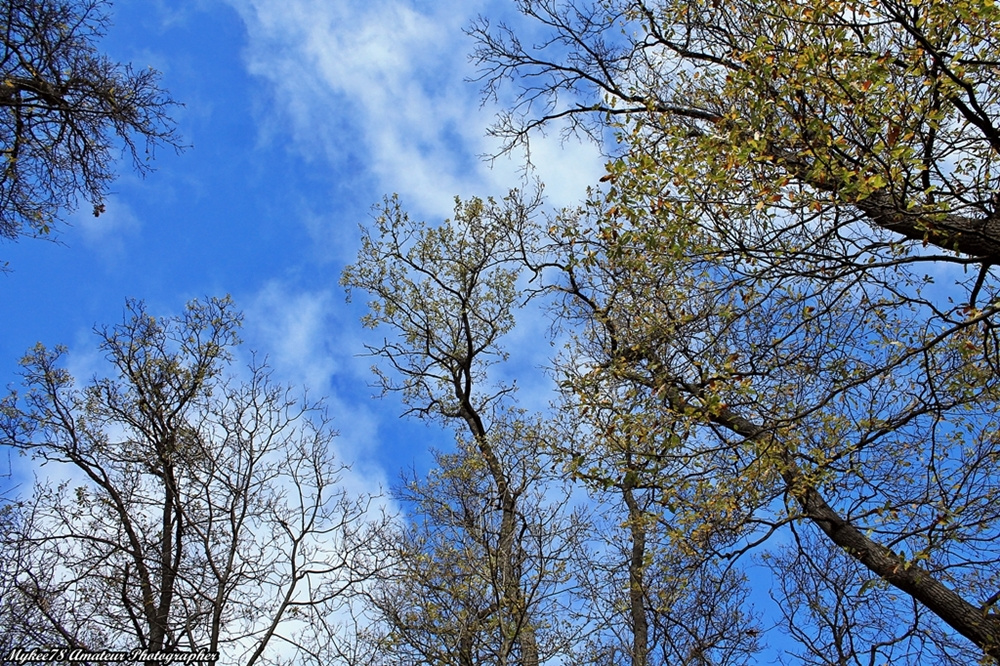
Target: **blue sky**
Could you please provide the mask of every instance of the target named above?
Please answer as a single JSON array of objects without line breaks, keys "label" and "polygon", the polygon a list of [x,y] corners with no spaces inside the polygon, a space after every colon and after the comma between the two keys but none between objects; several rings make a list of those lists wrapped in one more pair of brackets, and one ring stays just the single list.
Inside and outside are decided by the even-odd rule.
[{"label": "blue sky", "polygon": [[[449,215],[455,195],[501,195],[521,182],[521,155],[489,163],[481,157],[498,149],[486,133],[499,107],[482,103],[468,56],[473,43],[462,31],[477,15],[510,18],[511,3],[393,0],[201,0],[179,3],[162,0],[122,0],[112,7],[113,26],[100,46],[115,60],[162,71],[162,83],[183,106],[173,114],[188,150],[158,152],[153,173],[141,179],[123,163],[105,214],[95,219],[84,204],[58,236],[60,244],[28,239],[0,245],[0,257],[12,270],[1,278],[0,372],[6,385],[17,383],[17,360],[36,342],[69,346],[68,368],[81,380],[103,371],[92,328],[120,321],[126,297],[144,299],[154,314],[176,314],[190,298],[230,294],[245,313],[245,350],[266,354],[280,379],[326,397],[341,435],[342,457],[355,461],[355,484],[368,490],[394,481],[403,467],[426,464],[428,445],[447,446],[452,436],[400,418],[399,402],[372,400],[370,359],[359,357],[373,333],[362,330],[363,297],[349,306],[337,281],[344,265],[355,258],[362,225],[385,194],[398,193],[414,216],[432,220]],[[594,145],[561,142],[557,132],[534,140],[532,157],[552,205],[573,205],[603,173],[603,161]],[[540,366],[550,351],[547,346],[518,344],[521,364]],[[543,399],[545,390],[529,381],[534,373],[519,380],[526,397]],[[536,336],[544,324],[539,318],[517,334],[522,341]]]},{"label": "blue sky", "polygon": [[[452,434],[399,417],[404,408],[396,399],[375,400],[364,345],[381,334],[362,329],[363,295],[349,305],[338,282],[342,268],[356,257],[362,225],[370,219],[371,205],[396,192],[414,217],[432,220],[449,216],[455,196],[500,196],[523,181],[521,154],[489,162],[481,157],[499,149],[487,132],[501,106],[483,102],[468,55],[474,44],[462,31],[479,15],[518,23],[507,0],[121,0],[112,7],[113,26],[100,47],[114,59],[160,70],[164,87],[182,104],[174,113],[186,152],[159,151],[153,173],[141,179],[123,162],[104,215],[94,219],[85,203],[60,231],[59,244],[35,240],[0,242],[0,262],[9,262],[10,273],[0,275],[0,374],[4,385],[17,385],[17,360],[36,342],[69,346],[68,367],[79,380],[105,371],[91,329],[120,321],[126,298],[144,299],[153,314],[174,315],[192,298],[230,294],[245,314],[243,362],[252,350],[268,357],[278,379],[325,398],[339,432],[340,457],[355,464],[345,483],[359,491],[379,492],[412,465],[421,470],[430,463],[429,446],[449,447]],[[604,161],[595,145],[562,140],[557,129],[533,138],[532,159],[552,207],[574,205],[603,174]],[[500,371],[516,376],[526,408],[544,408],[552,396],[540,367],[555,350],[544,343],[545,315],[527,313],[509,341],[515,364]],[[751,570],[756,583],[768,580],[762,570]],[[759,607],[767,604],[765,591],[758,589]],[[0,475],[8,463],[0,456]]]}]

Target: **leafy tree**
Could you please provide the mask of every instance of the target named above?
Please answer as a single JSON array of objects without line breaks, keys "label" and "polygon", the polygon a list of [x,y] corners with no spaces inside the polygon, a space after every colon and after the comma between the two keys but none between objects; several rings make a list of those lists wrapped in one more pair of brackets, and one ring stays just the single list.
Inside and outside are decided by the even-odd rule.
[{"label": "leafy tree", "polygon": [[757,663],[760,629],[751,610],[742,608],[749,591],[743,573],[705,553],[677,546],[677,532],[662,504],[662,494],[645,483],[653,475],[660,479],[670,475],[668,460],[647,455],[651,443],[658,446],[667,435],[645,426],[648,410],[626,392],[613,397],[595,392],[583,397],[584,407],[574,400],[566,400],[561,411],[568,436],[563,440],[568,448],[557,452],[571,478],[583,483],[596,503],[594,513],[600,515],[588,540],[592,545],[588,554],[578,557],[574,567],[580,580],[580,610],[593,630],[577,659],[583,663],[620,663],[641,666],[650,664],[721,665]]},{"label": "leafy tree", "polygon": [[115,376],[95,379],[81,390],[60,363],[64,350],[36,347],[23,359],[25,394],[13,393],[2,402],[1,442],[37,459],[49,472],[27,493],[5,507],[9,527],[3,537],[5,591],[0,610],[10,647],[62,647],[94,650],[217,651],[226,663],[282,663],[293,653],[298,663],[327,663],[332,617],[357,584],[377,568],[380,558],[366,547],[373,533],[385,525],[369,518],[370,497],[353,497],[336,485],[344,468],[329,451],[334,433],[321,406],[297,400],[271,380],[266,365],[252,364],[245,383],[226,378],[223,371],[236,340],[241,317],[227,298],[193,303],[177,318],[154,318],[141,303],[130,302],[124,323],[97,332]]},{"label": "leafy tree", "polygon": [[622,135],[633,154],[641,153],[669,174],[662,188],[690,199],[715,193],[719,206],[702,205],[697,213],[718,219],[723,211],[744,213],[758,207],[808,213],[798,223],[823,222],[821,230],[849,225],[849,211],[871,226],[991,263],[997,258],[997,246],[995,162],[1000,140],[996,122],[998,97],[996,25],[1000,9],[992,2],[945,2],[941,0],[809,3],[759,1],[615,0],[608,2],[520,2],[521,11],[552,29],[551,39],[526,47],[506,25],[494,31],[486,21],[475,27],[486,90],[494,93],[506,77],[516,76],[525,84],[515,108],[538,114],[523,118],[512,112],[499,129],[518,141],[532,128],[556,118],[569,117],[583,130],[594,130],[607,118],[627,117],[631,130]]},{"label": "leafy tree", "polygon": [[[816,663],[970,663],[977,655],[1000,660],[1000,570],[996,419],[1000,374],[997,194],[999,9],[994,3],[933,0],[811,3],[762,0],[614,0],[598,2],[520,1],[519,8],[549,31],[548,38],[521,41],[514,28],[481,22],[474,28],[487,91],[495,94],[508,77],[522,84],[517,105],[499,128],[514,142],[557,118],[600,139],[610,131],[621,146],[608,165],[606,190],[549,226],[549,246],[534,265],[556,268],[548,284],[564,296],[564,316],[580,326],[563,385],[586,418],[593,395],[642,398],[641,411],[619,411],[611,431],[631,433],[645,462],[636,469],[638,486],[657,489],[664,516],[674,527],[672,546],[711,561],[736,561],[746,552],[766,552],[785,593],[777,597],[808,658]],[[574,467],[610,483],[618,477],[606,454],[611,442],[600,441],[571,458]],[[762,550],[775,534],[794,535],[783,551]]]},{"label": "leafy tree", "polygon": [[101,214],[113,173],[114,154],[120,147],[141,174],[151,169],[148,160],[157,145],[179,146],[168,111],[176,104],[159,85],[159,74],[151,68],[135,70],[129,65],[116,64],[97,50],[96,43],[108,27],[107,0],[5,0],[0,7],[0,229],[0,237],[14,239],[22,235],[47,236],[63,212],[74,209],[81,195],[92,205],[95,216]]}]

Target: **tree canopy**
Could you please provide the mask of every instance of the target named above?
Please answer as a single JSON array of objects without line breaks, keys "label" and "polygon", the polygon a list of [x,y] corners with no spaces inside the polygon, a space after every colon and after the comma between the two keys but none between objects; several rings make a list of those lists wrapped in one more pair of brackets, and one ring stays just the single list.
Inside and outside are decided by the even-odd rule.
[{"label": "tree canopy", "polygon": [[[718,566],[736,572],[753,562],[771,567],[776,584],[771,593],[796,645],[791,651],[807,663],[946,663],[1000,660],[1000,569],[996,418],[1000,396],[999,292],[994,268],[1000,248],[996,178],[1000,9],[992,2],[906,1],[772,2],[768,0],[521,1],[526,27],[480,21],[472,29],[486,94],[504,97],[513,85],[516,101],[495,129],[514,146],[553,126],[590,135],[605,145],[609,158],[604,184],[584,205],[526,225],[514,210],[497,260],[529,270],[534,294],[557,298],[557,324],[574,333],[552,365],[565,402],[580,424],[573,437],[548,440],[540,448],[562,462],[564,474],[599,492],[617,489],[629,511],[631,550],[629,574],[632,665],[652,660],[646,626],[670,616],[671,605],[646,587],[650,567],[679,557],[677,587]],[[710,663],[703,645],[679,658],[688,663]],[[663,547],[643,554],[644,538],[662,539]]]},{"label": "tree canopy", "polygon": [[[1000,10],[992,0],[518,0],[525,23],[472,25],[485,93],[512,103],[495,130],[512,149],[551,129],[590,136],[607,153],[607,172],[579,206],[552,212],[528,194],[458,200],[453,219],[432,226],[413,221],[394,197],[380,207],[341,283],[370,295],[366,325],[388,332],[371,346],[379,388],[400,394],[408,412],[455,428],[456,450],[434,453],[435,470],[408,476],[395,493],[405,510],[397,529],[363,524],[366,501],[338,491],[326,416],[271,384],[267,369],[253,365],[248,383],[223,378],[239,319],[225,299],[191,306],[182,317],[158,320],[134,303],[122,324],[98,332],[114,372],[78,389],[61,364],[61,351],[38,347],[24,361],[26,391],[0,402],[0,442],[83,475],[83,482],[42,483],[1,512],[0,613],[21,640],[87,646],[135,639],[150,649],[229,646],[247,662],[282,659],[269,648],[284,637],[299,659],[318,663],[531,666],[545,664],[737,666],[769,657],[808,664],[1000,663],[1000,280],[1000,193],[995,172],[1000,140]],[[505,340],[535,311],[549,314],[557,347],[545,372],[554,382],[554,405],[518,403]],[[5,82],[13,129],[66,106],[73,87],[60,66],[56,76],[13,74]],[[73,24],[98,35],[101,3],[36,3],[18,8],[68,7],[51,34]],[[355,646],[333,640],[345,595],[357,593]],[[47,212],[30,211],[15,228],[48,233]],[[126,124],[124,135],[171,141]],[[29,143],[14,132],[12,165]],[[164,110],[170,102],[156,93],[146,108]]]},{"label": "tree canopy", "polygon": [[[518,5],[547,35],[524,43],[513,28],[481,22],[473,28],[488,93],[497,93],[508,78],[519,86],[518,103],[497,129],[513,141],[528,140],[532,129],[560,119],[598,138],[613,134],[605,191],[550,226],[554,289],[566,295],[566,314],[583,325],[574,363],[562,367],[583,416],[602,410],[615,413],[613,433],[630,432],[654,471],[637,470],[641,484],[662,489],[663,520],[691,553],[731,559],[782,533],[795,535],[790,544],[766,555],[783,584],[782,604],[807,658],[821,664],[863,659],[918,660],[932,645],[940,659],[970,660],[954,642],[959,633],[992,659],[1000,657],[996,492],[998,355],[997,227],[998,10],[992,2],[783,2],[727,0],[612,1],[608,2],[523,2]],[[612,479],[623,470],[601,465],[615,439],[601,438],[574,460],[592,477]],[[836,611],[847,595],[863,611]],[[826,576],[831,561],[838,562],[838,576]]]},{"label": "tree canopy", "polygon": [[523,83],[516,106],[497,129],[516,142],[534,127],[567,116],[583,131],[624,124],[625,152],[653,160],[666,176],[659,179],[663,191],[703,204],[697,215],[715,219],[724,213],[791,211],[820,225],[815,238],[858,217],[881,230],[992,263],[998,254],[996,154],[999,149],[996,25],[1000,11],[993,2],[896,1],[776,2],[765,0],[677,0],[650,2],[616,0],[601,2],[519,2],[521,10],[549,30],[548,39],[525,45],[511,28],[482,22],[473,28],[487,93],[494,93],[508,77]]}]

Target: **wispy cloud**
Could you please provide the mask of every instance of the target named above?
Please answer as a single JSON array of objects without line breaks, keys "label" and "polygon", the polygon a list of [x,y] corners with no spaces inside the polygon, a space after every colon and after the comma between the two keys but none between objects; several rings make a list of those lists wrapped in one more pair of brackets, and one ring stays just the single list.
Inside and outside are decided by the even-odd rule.
[{"label": "wispy cloud", "polygon": [[292,292],[279,282],[271,281],[260,291],[246,309],[245,316],[252,327],[249,348],[266,350],[271,365],[279,369],[283,377],[315,394],[322,395],[329,391],[331,377],[337,370],[338,361],[329,348],[328,341],[331,296],[330,292]]},{"label": "wispy cloud", "polygon": [[[453,195],[499,194],[519,182],[520,161],[499,160],[492,169],[479,156],[495,152],[497,146],[485,133],[496,114],[493,108],[481,106],[477,87],[465,81],[475,73],[466,56],[474,45],[462,30],[484,3],[440,2],[419,5],[397,0],[329,3],[323,0],[231,0],[247,25],[248,41],[245,56],[249,70],[266,82],[274,119],[266,130],[277,141],[291,136],[297,148],[312,157],[321,157],[340,167],[365,170],[374,180],[373,186],[382,192],[398,192],[409,204],[425,214],[449,212]],[[600,176],[601,160],[595,147],[571,143],[563,147],[555,131],[547,138],[540,137],[533,149],[539,176],[548,183],[548,193],[562,206],[581,197],[585,186]]]},{"label": "wispy cloud", "polygon": [[[309,191],[303,222],[316,243],[322,243],[325,225],[341,247],[327,253],[351,261],[354,226],[366,218],[316,212],[329,199],[333,208],[346,207],[343,196],[365,199],[351,202],[352,212],[362,211],[386,193],[399,193],[408,211],[431,222],[452,214],[455,196],[498,196],[523,183],[523,161],[516,155],[489,163],[479,156],[496,153],[498,145],[486,134],[497,109],[482,105],[478,86],[466,81],[476,73],[466,57],[474,46],[463,30],[479,11],[494,11],[487,1],[419,3],[411,0],[342,1],[314,0],[226,0],[237,10],[246,27],[245,65],[261,82],[258,98],[261,139],[272,146],[287,143],[292,151],[322,168],[361,184],[359,191],[327,193],[327,200]],[[386,462],[384,452],[423,448],[440,433],[419,433],[420,447],[414,447],[413,431],[403,431],[394,417],[403,409],[395,402],[370,402],[370,359],[356,359],[371,334],[360,329],[357,307],[345,308],[339,290],[314,290],[289,282],[271,282],[255,296],[247,311],[247,328],[260,327],[260,349],[268,351],[283,379],[327,397],[333,414],[351,414],[338,422],[347,458],[379,456],[372,447],[380,437],[384,464],[391,469],[401,461]],[[532,141],[532,159],[549,201],[558,206],[574,205],[603,172],[603,160],[595,146],[562,140],[557,127]],[[544,406],[551,394],[551,382],[540,371],[552,349],[529,342],[544,338],[547,318],[528,309],[509,345],[523,351],[497,377],[511,380],[517,376],[525,406]]]}]

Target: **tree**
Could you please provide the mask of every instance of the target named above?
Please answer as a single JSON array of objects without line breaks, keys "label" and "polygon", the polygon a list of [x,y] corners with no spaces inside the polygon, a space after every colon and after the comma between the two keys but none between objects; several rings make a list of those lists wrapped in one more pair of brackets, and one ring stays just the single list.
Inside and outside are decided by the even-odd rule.
[{"label": "tree", "polygon": [[151,68],[135,70],[129,65],[116,64],[95,48],[109,23],[106,0],[4,0],[0,17],[0,191],[0,238],[15,239],[20,236],[48,236],[63,213],[75,209],[80,196],[92,204],[95,216],[104,211],[104,199],[114,175],[114,152],[120,148],[140,174],[150,170],[149,159],[157,146],[179,146],[168,112],[175,103],[159,85],[159,74]]},{"label": "tree", "polygon": [[[635,395],[627,391],[611,396],[597,391],[565,400],[560,411],[567,436],[563,441],[568,448],[556,452],[570,478],[583,483],[596,503],[593,533],[589,538],[591,552],[578,557],[574,569],[579,573],[583,614],[594,630],[578,659],[581,663],[620,663],[638,666],[653,664],[726,665],[757,663],[760,629],[752,610],[742,608],[749,593],[745,573],[677,541],[678,527],[670,523],[670,512],[664,510],[661,491],[644,483],[648,478],[682,477],[685,469],[668,469],[678,461],[647,455],[651,444],[661,447],[664,440],[678,440],[684,435],[648,427],[648,410]],[[563,366],[564,370],[577,367],[575,362]]]},{"label": "tree", "polygon": [[993,264],[997,257],[995,162],[1000,143],[997,124],[996,24],[1000,11],[993,3],[883,0],[869,4],[850,0],[822,5],[742,0],[710,2],[617,0],[603,3],[521,2],[522,11],[552,30],[551,38],[527,49],[508,26],[494,31],[485,20],[473,28],[487,93],[494,93],[504,80],[515,75],[524,83],[516,108],[539,114],[521,120],[512,113],[498,129],[514,141],[525,140],[530,129],[561,117],[570,117],[583,131],[598,128],[602,119],[622,117],[634,124],[628,146],[648,145],[644,154],[685,184],[676,186],[677,194],[718,193],[724,206],[698,210],[713,219],[723,210],[754,208],[758,202],[831,216],[834,209],[851,209],[872,226]]},{"label": "tree", "polygon": [[352,496],[336,485],[345,466],[332,458],[330,421],[320,405],[294,399],[289,390],[274,383],[265,365],[252,363],[245,383],[224,376],[241,318],[227,298],[191,303],[181,317],[155,318],[139,302],[129,302],[124,323],[97,331],[115,376],[96,379],[80,391],[60,362],[64,350],[37,346],[23,359],[25,394],[13,393],[2,402],[1,442],[39,460],[49,471],[30,492],[4,507],[11,526],[3,535],[6,589],[0,609],[12,646],[99,650],[220,651],[224,663],[285,663],[290,654],[300,663],[327,663],[332,618],[359,582],[377,570],[381,558],[365,545],[385,523],[369,514],[372,497]]},{"label": "tree", "polygon": [[[573,573],[567,562],[578,539],[586,532],[582,518],[567,513],[565,493],[553,492],[536,453],[514,439],[514,446],[495,436],[503,427],[495,427],[493,441],[511,467],[521,514],[519,530],[512,536],[514,555],[508,555],[505,528],[491,475],[479,449],[469,441],[460,441],[454,453],[436,453],[436,466],[425,479],[411,478],[395,494],[411,516],[406,526],[382,548],[394,554],[393,565],[377,585],[370,586],[369,605],[382,624],[385,638],[381,664],[505,664],[548,663],[570,652],[572,619],[564,608]],[[524,635],[530,633],[526,648]]]},{"label": "tree", "polygon": [[[387,628],[375,645],[388,655],[386,663],[531,664],[562,660],[591,664],[745,664],[756,647],[757,624],[739,606],[745,591],[740,572],[712,563],[696,569],[686,551],[664,551],[669,529],[658,517],[658,494],[636,484],[649,461],[629,443],[638,430],[619,432],[611,416],[626,409],[623,402],[604,408],[603,395],[592,396],[589,418],[532,417],[508,404],[513,387],[501,384],[488,389],[488,366],[508,359],[499,342],[514,323],[515,305],[524,296],[515,286],[542,235],[530,219],[538,204],[513,193],[502,202],[477,200],[456,204],[455,218],[433,228],[411,221],[395,198],[385,202],[372,230],[365,230],[358,262],[344,271],[343,283],[371,294],[366,324],[386,327],[394,335],[368,348],[390,371],[375,367],[384,391],[401,391],[411,410],[424,417],[464,423],[456,452],[436,454],[437,467],[424,479],[412,478],[396,493],[412,517],[405,530],[382,549],[396,554],[389,578],[370,593],[373,608]],[[589,512],[578,508],[568,514],[567,483],[584,479],[593,498]],[[581,466],[596,447],[602,446],[606,473]],[[575,402],[553,413],[576,411]]]},{"label": "tree", "polygon": [[386,326],[393,336],[368,350],[389,367],[375,368],[383,391],[399,391],[412,412],[424,418],[460,424],[458,453],[437,455],[438,469],[425,481],[412,480],[399,494],[419,517],[390,549],[398,553],[397,576],[374,594],[374,605],[388,625],[396,659],[404,663],[471,665],[480,664],[536,666],[566,652],[558,595],[567,582],[566,553],[575,538],[577,521],[565,512],[565,493],[547,484],[544,447],[539,443],[551,434],[511,402],[515,386],[489,383],[488,367],[508,357],[500,341],[514,323],[519,267],[509,261],[520,251],[510,230],[526,222],[535,204],[513,196],[501,203],[476,199],[456,203],[455,218],[433,228],[411,220],[395,198],[385,201],[372,231],[365,230],[357,263],[344,269],[342,284],[371,294],[366,326]]},{"label": "tree", "polygon": [[[676,528],[673,545],[718,562],[765,549],[773,534],[795,534],[791,553],[769,559],[786,585],[780,601],[816,663],[915,663],[932,657],[946,663],[968,663],[970,646],[991,661],[1000,660],[1000,553],[995,545],[998,441],[995,435],[1000,369],[997,196],[999,9],[992,3],[929,0],[809,3],[732,0],[613,0],[609,2],[519,2],[520,9],[550,31],[548,39],[521,42],[513,28],[481,22],[473,28],[488,94],[512,78],[523,84],[514,111],[498,129],[515,142],[559,118],[601,140],[608,129],[622,147],[609,163],[606,190],[550,227],[550,247],[536,265],[556,268],[549,285],[565,295],[565,315],[582,326],[575,367],[587,358],[584,374],[567,367],[565,386],[586,414],[589,396],[629,392],[646,400],[643,413],[619,415],[614,429],[638,428],[641,455],[658,464],[638,484],[659,490],[665,515]],[[601,465],[604,443],[575,463],[612,479]],[[866,606],[862,613],[835,613],[845,595]],[[791,611],[807,598],[811,613]]]}]

